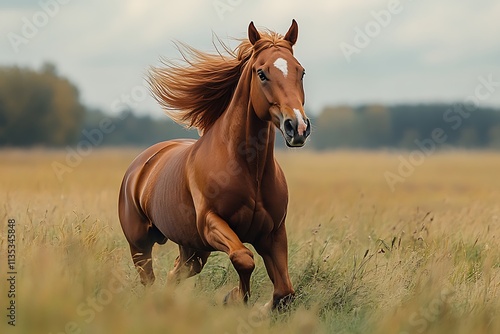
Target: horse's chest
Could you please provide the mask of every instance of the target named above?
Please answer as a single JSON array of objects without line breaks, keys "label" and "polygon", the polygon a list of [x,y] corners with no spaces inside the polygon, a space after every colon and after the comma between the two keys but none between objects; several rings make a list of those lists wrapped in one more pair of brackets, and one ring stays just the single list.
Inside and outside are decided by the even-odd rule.
[{"label": "horse's chest", "polygon": [[248,196],[235,194],[231,194],[226,201],[222,201],[218,203],[226,203],[220,206],[218,210],[221,216],[237,234],[243,242],[252,242],[261,235],[268,234],[279,226],[282,222],[286,213],[286,201],[271,204],[272,202],[260,196]]},{"label": "horse's chest", "polygon": [[271,216],[267,210],[261,209],[253,210],[243,205],[240,209],[233,213],[230,217],[226,218],[229,225],[243,242],[253,242],[259,235],[268,234],[274,229],[275,223]]}]

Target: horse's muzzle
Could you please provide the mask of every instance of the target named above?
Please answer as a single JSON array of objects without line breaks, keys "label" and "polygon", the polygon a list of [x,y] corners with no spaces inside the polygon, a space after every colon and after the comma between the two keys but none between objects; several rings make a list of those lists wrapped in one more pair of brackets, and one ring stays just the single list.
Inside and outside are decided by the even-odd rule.
[{"label": "horse's muzzle", "polygon": [[310,134],[311,130],[311,124],[309,118],[301,122],[297,119],[286,119],[283,123],[282,128],[282,132],[286,143],[288,147],[302,147],[305,143],[307,138]]}]

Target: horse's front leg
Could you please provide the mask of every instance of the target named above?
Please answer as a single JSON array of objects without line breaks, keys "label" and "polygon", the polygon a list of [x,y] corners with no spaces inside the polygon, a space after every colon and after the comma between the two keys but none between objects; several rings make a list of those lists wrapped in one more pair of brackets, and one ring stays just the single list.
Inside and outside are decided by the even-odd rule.
[{"label": "horse's front leg", "polygon": [[283,309],[292,301],[295,292],[292,286],[288,269],[288,251],[286,230],[284,221],[277,230],[268,236],[259,241],[255,246],[257,251],[263,258],[267,272],[274,286],[273,299],[265,305],[265,308],[272,309]]},{"label": "horse's front leg", "polygon": [[205,240],[215,249],[227,253],[240,278],[240,282],[239,287],[235,287],[224,299],[224,303],[240,300],[247,302],[250,295],[250,278],[255,266],[252,252],[246,247],[243,244],[235,233],[223,219],[213,212],[209,212],[205,217],[203,232]]}]

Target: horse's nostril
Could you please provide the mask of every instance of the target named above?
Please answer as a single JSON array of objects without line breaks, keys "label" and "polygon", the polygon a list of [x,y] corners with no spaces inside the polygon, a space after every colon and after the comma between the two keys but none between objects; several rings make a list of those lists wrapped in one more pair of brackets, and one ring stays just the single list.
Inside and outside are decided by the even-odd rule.
[{"label": "horse's nostril", "polygon": [[311,124],[309,119],[307,119],[307,126],[305,132],[305,137],[308,137],[310,135],[311,131]]},{"label": "horse's nostril", "polygon": [[289,137],[293,137],[294,135],[294,128],[291,120],[289,119],[288,119],[284,121],[284,128],[285,132]]}]

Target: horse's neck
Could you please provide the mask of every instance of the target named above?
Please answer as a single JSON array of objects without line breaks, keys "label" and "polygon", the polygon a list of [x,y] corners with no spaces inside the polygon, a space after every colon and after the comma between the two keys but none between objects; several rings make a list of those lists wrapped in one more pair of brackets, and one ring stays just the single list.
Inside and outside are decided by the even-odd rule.
[{"label": "horse's neck", "polygon": [[221,119],[221,130],[227,134],[225,144],[228,145],[229,150],[236,158],[240,158],[246,162],[251,173],[258,179],[262,179],[264,172],[274,170],[274,149],[275,131],[272,123],[261,120],[256,114],[250,101],[250,81],[243,77],[236,89],[231,103]]}]

